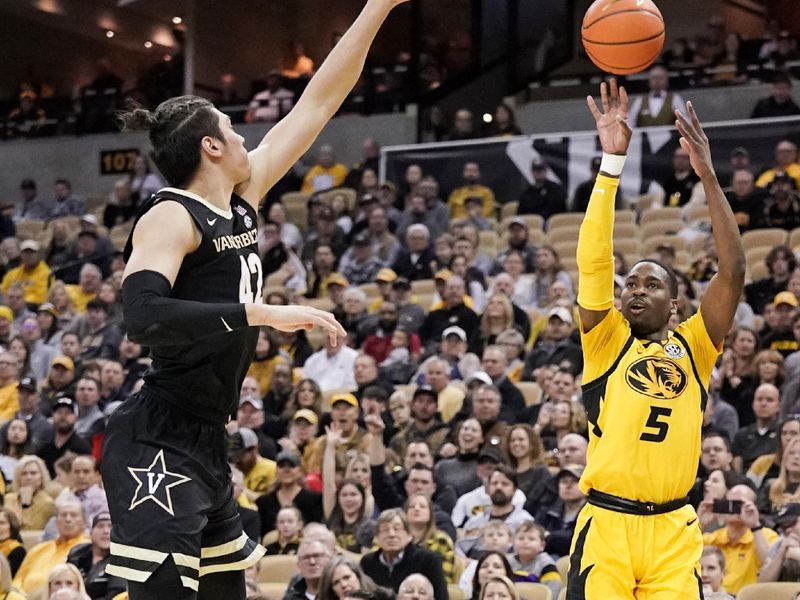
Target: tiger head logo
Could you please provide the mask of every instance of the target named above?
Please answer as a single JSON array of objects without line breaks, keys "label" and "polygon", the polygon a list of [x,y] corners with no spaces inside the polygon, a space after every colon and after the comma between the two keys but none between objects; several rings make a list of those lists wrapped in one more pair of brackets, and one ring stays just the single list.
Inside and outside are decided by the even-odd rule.
[{"label": "tiger head logo", "polygon": [[687,375],[676,363],[666,357],[645,357],[631,364],[626,371],[625,378],[629,386],[640,393],[653,398],[666,400],[673,399],[680,395],[687,386]]}]

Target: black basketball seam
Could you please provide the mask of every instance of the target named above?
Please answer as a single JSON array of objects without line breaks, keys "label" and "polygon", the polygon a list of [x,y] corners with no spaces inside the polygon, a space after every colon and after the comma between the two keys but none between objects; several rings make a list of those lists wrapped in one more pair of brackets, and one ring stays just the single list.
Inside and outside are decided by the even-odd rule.
[{"label": "black basketball seam", "polygon": [[607,14],[600,16],[588,25],[584,23],[582,25],[582,30],[590,29],[594,25],[603,20],[617,15],[629,13],[645,13],[653,16],[659,19],[664,24],[663,17],[659,13],[643,8],[637,8],[635,9],[628,9]]},{"label": "black basketball seam", "polygon": [[646,38],[630,41],[605,42],[592,40],[583,38],[583,43],[589,43],[597,45],[612,46],[616,46],[629,45],[636,44],[653,40],[663,36],[665,32],[663,29],[659,33]]},{"label": "black basketball seam", "polygon": [[628,70],[640,68],[644,68],[650,64],[657,58],[660,53],[660,51],[647,61],[638,65],[628,66],[616,65],[611,65],[601,60],[590,52],[587,48],[586,51],[587,53],[596,65],[602,68],[607,68],[609,71],[613,69],[619,69]]}]

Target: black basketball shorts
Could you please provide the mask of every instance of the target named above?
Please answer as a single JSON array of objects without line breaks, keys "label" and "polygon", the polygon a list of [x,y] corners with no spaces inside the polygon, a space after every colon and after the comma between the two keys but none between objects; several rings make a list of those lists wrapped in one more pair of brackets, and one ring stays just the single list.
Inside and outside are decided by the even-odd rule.
[{"label": "black basketball shorts", "polygon": [[112,414],[105,432],[101,472],[112,518],[111,555],[107,573],[142,583],[171,555],[184,586],[197,591],[202,576],[223,571],[247,569],[265,554],[265,549],[248,538],[243,531],[235,500],[227,459],[225,425],[198,420],[169,403],[144,390],[126,402]]}]

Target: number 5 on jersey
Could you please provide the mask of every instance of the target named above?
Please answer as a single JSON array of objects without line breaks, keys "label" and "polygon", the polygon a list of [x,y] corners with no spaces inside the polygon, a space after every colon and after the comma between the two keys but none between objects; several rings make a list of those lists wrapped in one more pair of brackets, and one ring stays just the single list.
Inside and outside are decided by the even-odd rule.
[{"label": "number 5 on jersey", "polygon": [[669,427],[669,423],[662,419],[670,416],[672,412],[671,408],[655,406],[651,406],[649,416],[645,425],[646,429],[656,430],[654,432],[644,431],[639,438],[641,441],[658,442],[662,442],[666,437]]},{"label": "number 5 on jersey", "polygon": [[[250,253],[247,258],[240,255],[241,267],[240,292],[240,303],[261,303],[262,299],[262,286],[263,282],[262,265],[259,256],[255,253]],[[253,291],[253,279],[254,275],[256,279],[255,285],[256,289],[255,294]]]}]

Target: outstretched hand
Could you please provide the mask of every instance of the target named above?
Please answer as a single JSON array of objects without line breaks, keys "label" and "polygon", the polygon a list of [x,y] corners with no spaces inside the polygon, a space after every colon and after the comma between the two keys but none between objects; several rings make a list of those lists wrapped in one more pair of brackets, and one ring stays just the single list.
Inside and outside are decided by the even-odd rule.
[{"label": "outstretched hand", "polygon": [[691,102],[687,102],[687,108],[688,118],[676,109],[675,113],[677,118],[676,125],[678,131],[682,136],[679,141],[681,146],[689,155],[691,164],[695,172],[701,179],[710,174],[714,174],[709,142]]},{"label": "outstretched hand", "polygon": [[605,153],[621,155],[626,154],[632,135],[631,129],[627,122],[628,116],[628,97],[624,87],[618,87],[616,79],[612,78],[608,87],[604,81],[600,85],[602,113],[598,108],[593,96],[587,96],[588,107],[595,120],[602,149]]},{"label": "outstretched hand", "polygon": [[296,305],[285,306],[275,305],[268,306],[264,305],[258,305],[263,307],[263,319],[253,324],[269,326],[280,331],[289,332],[300,330],[310,330],[317,326],[323,328],[329,335],[333,345],[337,344],[339,339],[346,337],[347,333],[331,313],[308,306]]}]

